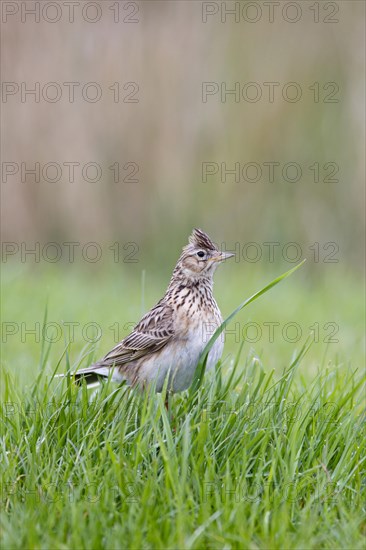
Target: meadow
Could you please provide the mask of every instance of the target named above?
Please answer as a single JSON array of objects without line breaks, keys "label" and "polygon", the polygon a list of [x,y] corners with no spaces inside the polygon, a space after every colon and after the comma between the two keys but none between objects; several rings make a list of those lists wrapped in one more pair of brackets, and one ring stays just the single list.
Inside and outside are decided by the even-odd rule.
[{"label": "meadow", "polygon": [[[170,265],[151,276],[138,266],[115,266],[108,270],[98,266],[62,268],[13,264],[6,269],[2,324],[8,323],[2,370],[2,502],[1,527],[3,549],[30,548],[363,548],[365,540],[365,380],[362,362],[362,288],[346,274],[322,281],[307,264],[238,314],[227,328],[237,327],[225,336],[225,353],[215,372],[206,373],[200,387],[170,397],[168,412],[164,405],[164,394],[144,393],[107,382],[98,390],[75,387],[71,379],[54,379],[52,375],[85,365],[108,350],[115,340],[118,321],[122,337],[143,312],[160,297],[168,281]],[[267,272],[260,266],[227,263],[217,275],[215,294],[225,317],[244,299],[265,286],[272,278],[293,266],[272,266]],[[303,330],[298,340],[291,325],[286,339],[282,327],[295,321]],[[316,328],[333,321],[339,329],[329,343],[329,329]],[[273,342],[265,332],[269,321],[273,327]],[[255,341],[255,322],[262,329],[261,338]],[[74,325],[73,339],[64,329]],[[344,285],[352,289],[345,299]]]}]

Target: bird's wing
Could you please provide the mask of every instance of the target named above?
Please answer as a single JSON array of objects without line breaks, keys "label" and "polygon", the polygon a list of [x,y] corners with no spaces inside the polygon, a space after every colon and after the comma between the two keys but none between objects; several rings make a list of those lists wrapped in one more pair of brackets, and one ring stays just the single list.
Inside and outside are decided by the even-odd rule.
[{"label": "bird's wing", "polygon": [[147,313],[144,316],[134,329],[131,334],[114,347],[100,362],[104,365],[115,366],[122,365],[159,350],[167,343],[174,334],[173,321],[173,308],[164,302],[160,302]]}]

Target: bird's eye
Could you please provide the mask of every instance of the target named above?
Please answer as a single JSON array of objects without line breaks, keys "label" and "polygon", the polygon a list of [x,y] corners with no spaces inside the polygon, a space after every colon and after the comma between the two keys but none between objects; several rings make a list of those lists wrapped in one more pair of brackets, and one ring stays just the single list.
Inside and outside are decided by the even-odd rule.
[{"label": "bird's eye", "polygon": [[198,251],[197,254],[198,257],[203,258],[205,255],[206,254],[202,251]]}]

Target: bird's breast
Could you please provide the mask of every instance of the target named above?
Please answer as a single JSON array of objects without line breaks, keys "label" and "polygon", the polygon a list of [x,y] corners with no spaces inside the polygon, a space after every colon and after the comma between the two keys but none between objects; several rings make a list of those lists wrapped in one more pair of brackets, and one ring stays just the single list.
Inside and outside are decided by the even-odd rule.
[{"label": "bird's breast", "polygon": [[[201,292],[196,294],[184,288],[180,293],[174,293],[169,303],[173,310],[173,337],[162,350],[158,352],[155,358],[144,362],[140,372],[141,377],[147,380],[154,376],[157,380],[157,391],[161,391],[166,376],[169,372],[170,387],[174,392],[183,390],[188,388],[192,381],[197,364],[206,345],[222,321],[221,313],[213,297],[211,292]],[[224,343],[222,334],[215,342],[208,356],[207,369],[213,368],[222,355]]]}]

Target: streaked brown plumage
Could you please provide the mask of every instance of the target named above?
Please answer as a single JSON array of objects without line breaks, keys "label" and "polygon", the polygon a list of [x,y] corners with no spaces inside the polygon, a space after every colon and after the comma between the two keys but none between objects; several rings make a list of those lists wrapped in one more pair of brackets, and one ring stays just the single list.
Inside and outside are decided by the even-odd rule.
[{"label": "streaked brown plumage", "polygon": [[[146,313],[131,333],[111,350],[104,358],[87,368],[77,371],[74,375],[77,381],[85,378],[88,383],[109,375],[112,369],[113,379],[144,387],[150,383],[156,383],[156,391],[161,391],[165,378],[169,376],[169,388],[172,392],[185,390],[190,385],[200,356],[209,338],[222,321],[221,314],[213,295],[213,274],[218,264],[234,254],[220,252],[205,232],[199,229],[194,229],[189,239],[189,244],[185,246],[174,270],[167,290],[164,296],[150,311]],[[217,339],[209,354],[206,368],[212,368],[222,355],[223,345],[222,339]]]}]

